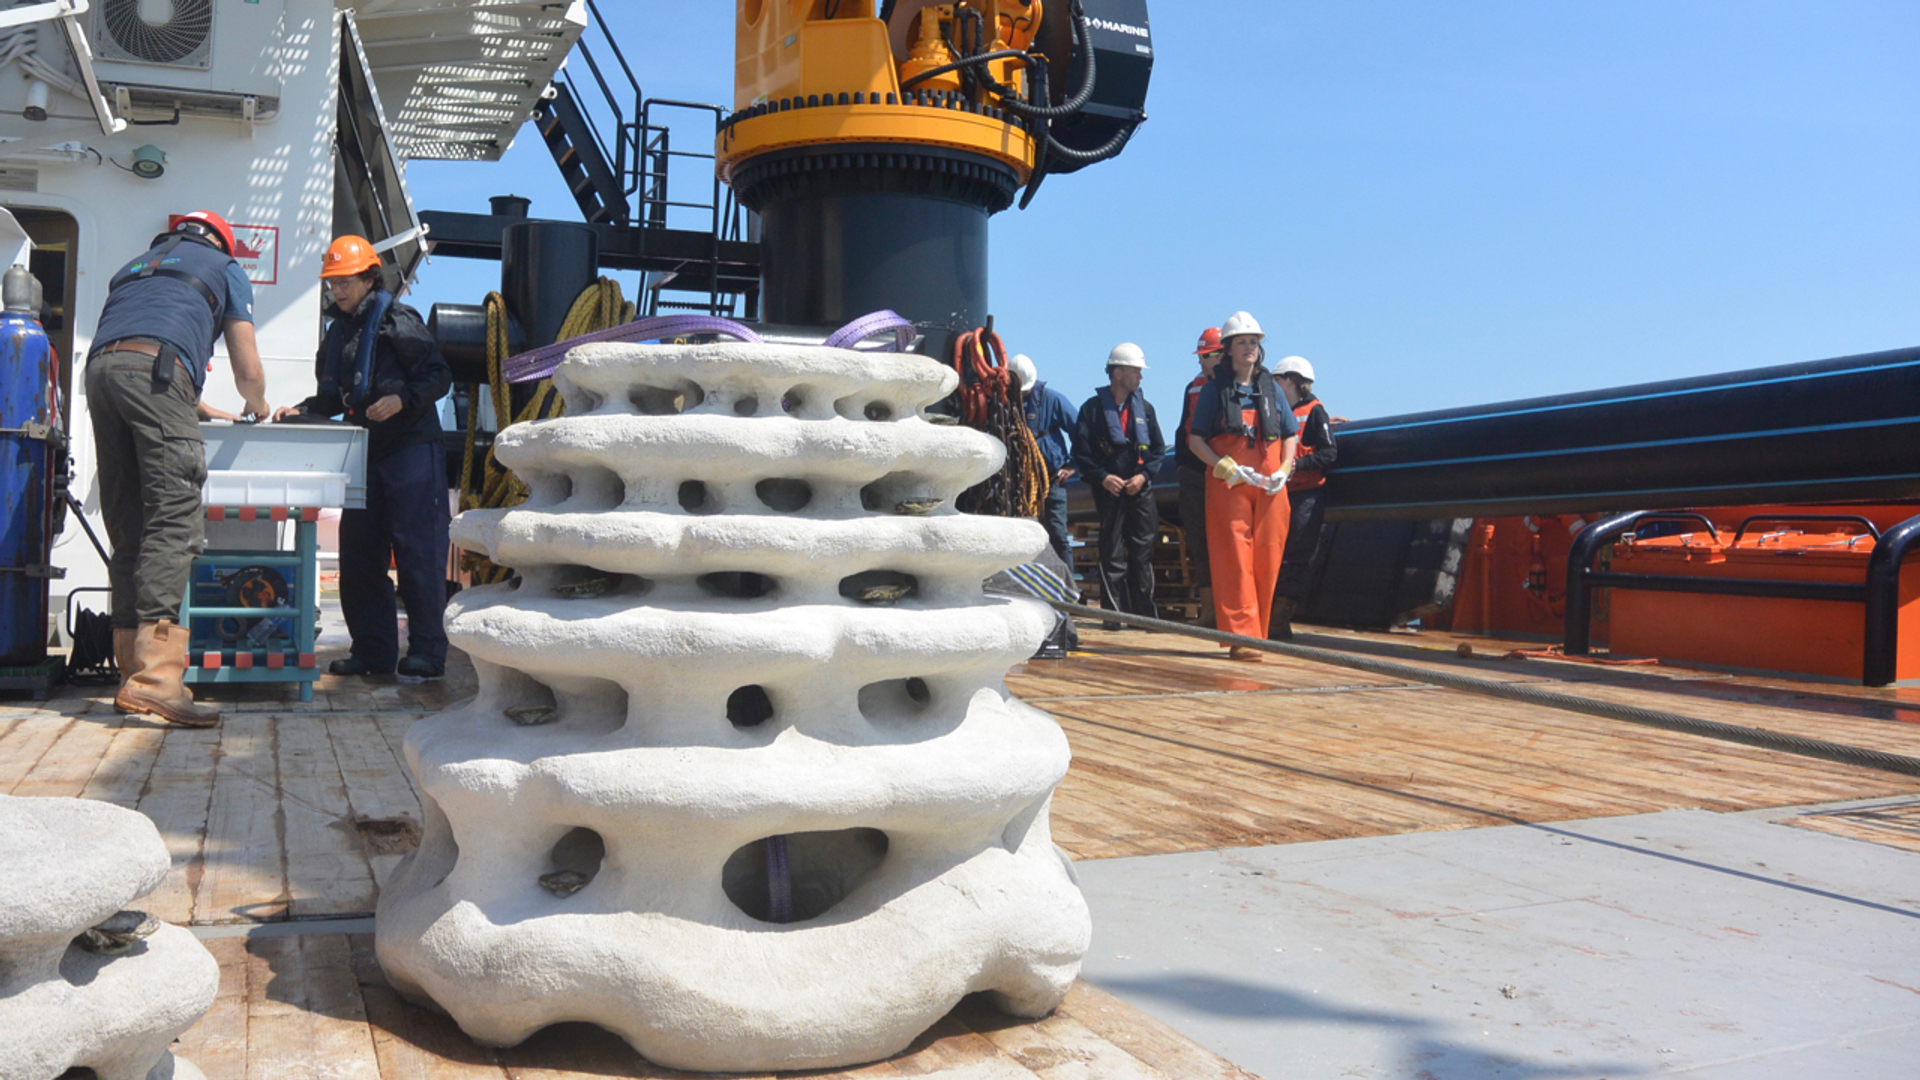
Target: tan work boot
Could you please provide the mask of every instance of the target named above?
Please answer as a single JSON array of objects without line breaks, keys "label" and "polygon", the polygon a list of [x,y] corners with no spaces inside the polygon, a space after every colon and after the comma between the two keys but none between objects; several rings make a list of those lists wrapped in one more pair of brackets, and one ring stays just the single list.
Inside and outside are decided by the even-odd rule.
[{"label": "tan work boot", "polygon": [[184,683],[189,631],[169,621],[141,624],[134,639],[134,663],[140,670],[129,678],[115,698],[115,707],[123,712],[155,715],[171,723],[189,727],[212,727],[220,721],[218,708],[196,704]]},{"label": "tan work boot", "polygon": [[[124,690],[130,678],[139,670],[134,646],[137,634],[137,629],[114,627],[113,632],[113,643],[115,664],[120,678],[119,690]],[[119,706],[117,690],[115,704],[116,711],[123,713],[129,711]]]}]

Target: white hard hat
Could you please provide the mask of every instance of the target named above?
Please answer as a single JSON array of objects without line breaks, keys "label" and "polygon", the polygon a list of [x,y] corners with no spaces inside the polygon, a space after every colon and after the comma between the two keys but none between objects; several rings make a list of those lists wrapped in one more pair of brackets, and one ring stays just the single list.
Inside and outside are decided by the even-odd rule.
[{"label": "white hard hat", "polygon": [[1274,376],[1282,376],[1292,374],[1297,375],[1308,383],[1315,380],[1314,370],[1309,361],[1299,356],[1289,356],[1278,361],[1273,370]]},{"label": "white hard hat", "polygon": [[1037,380],[1037,370],[1032,360],[1024,354],[1016,354],[1009,362],[1009,367],[1018,381],[1020,390],[1024,392],[1031,390]]},{"label": "white hard hat", "polygon": [[1265,335],[1256,319],[1249,312],[1241,311],[1235,313],[1223,323],[1220,330],[1221,338],[1223,342],[1237,336],[1252,336],[1258,339],[1263,339]]},{"label": "white hard hat", "polygon": [[1143,350],[1136,344],[1129,342],[1123,342],[1112,349],[1107,362],[1108,366],[1136,368],[1143,371],[1147,369]]}]

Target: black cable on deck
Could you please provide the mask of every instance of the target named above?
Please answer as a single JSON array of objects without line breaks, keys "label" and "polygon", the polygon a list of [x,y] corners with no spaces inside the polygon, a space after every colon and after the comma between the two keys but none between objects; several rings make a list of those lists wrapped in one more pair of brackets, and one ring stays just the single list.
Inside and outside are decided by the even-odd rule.
[{"label": "black cable on deck", "polygon": [[1266,640],[1083,605],[1048,600],[1049,606],[1071,616],[1115,622],[1236,646],[1252,648],[1310,662],[1321,663],[1547,707],[1905,775],[1920,775],[1920,758],[1698,718],[1648,708],[1602,701],[1527,685],[1490,680],[1329,649]]}]

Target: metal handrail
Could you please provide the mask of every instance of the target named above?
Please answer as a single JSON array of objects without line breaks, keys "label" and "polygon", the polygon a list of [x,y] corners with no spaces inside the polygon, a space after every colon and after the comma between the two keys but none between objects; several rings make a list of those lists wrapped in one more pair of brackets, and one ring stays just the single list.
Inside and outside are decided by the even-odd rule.
[{"label": "metal handrail", "polygon": [[1740,523],[1730,547],[1737,547],[1750,525],[1758,521],[1779,522],[1832,522],[1862,525],[1868,534],[1877,539],[1881,534],[1873,522],[1864,516],[1837,514],[1799,514],[1783,513],[1750,515]]},{"label": "metal handrail", "polygon": [[[1863,686],[1876,687],[1891,685],[1897,678],[1901,571],[1904,560],[1920,540],[1920,516],[1910,518],[1877,537],[1862,584],[1628,574],[1593,570],[1592,564],[1600,549],[1652,519],[1677,517],[1705,520],[1700,514],[1638,513],[1620,514],[1590,526],[1577,535],[1569,553],[1565,606],[1565,653],[1573,657],[1590,652],[1591,592],[1601,587],[1864,603]],[[1861,519],[1839,515],[1795,516],[1788,520],[1843,520],[1854,523]],[[1786,515],[1755,515],[1750,521]]]}]

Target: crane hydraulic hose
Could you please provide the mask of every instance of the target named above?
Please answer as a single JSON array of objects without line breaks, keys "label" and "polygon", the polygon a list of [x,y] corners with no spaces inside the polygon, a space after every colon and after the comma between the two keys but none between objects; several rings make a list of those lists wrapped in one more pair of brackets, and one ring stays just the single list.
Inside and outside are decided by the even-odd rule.
[{"label": "crane hydraulic hose", "polygon": [[1121,130],[1100,147],[1090,151],[1082,151],[1067,147],[1057,141],[1050,130],[1046,133],[1045,142],[1048,153],[1084,165],[1094,164],[1117,156],[1124,148],[1137,130],[1139,120],[1132,125]]},{"label": "crane hydraulic hose", "polygon": [[1920,776],[1920,758],[1588,698],[1527,685],[1484,679],[1329,649],[1282,643],[1082,605],[1048,600],[1050,607],[1072,616],[1114,622],[1270,652],[1300,660],[1337,666],[1546,707],[1888,772]]},{"label": "crane hydraulic hose", "polygon": [[1016,91],[1011,87],[1002,85],[985,72],[977,73],[986,86],[1001,97],[1000,107],[1015,115],[1030,119],[1043,120],[1063,119],[1078,113],[1091,98],[1096,82],[1096,65],[1095,50],[1091,47],[1090,24],[1080,0],[1075,0],[1071,8],[1075,28],[1085,61],[1081,85],[1072,97],[1058,106],[1034,105],[1019,101]]}]

